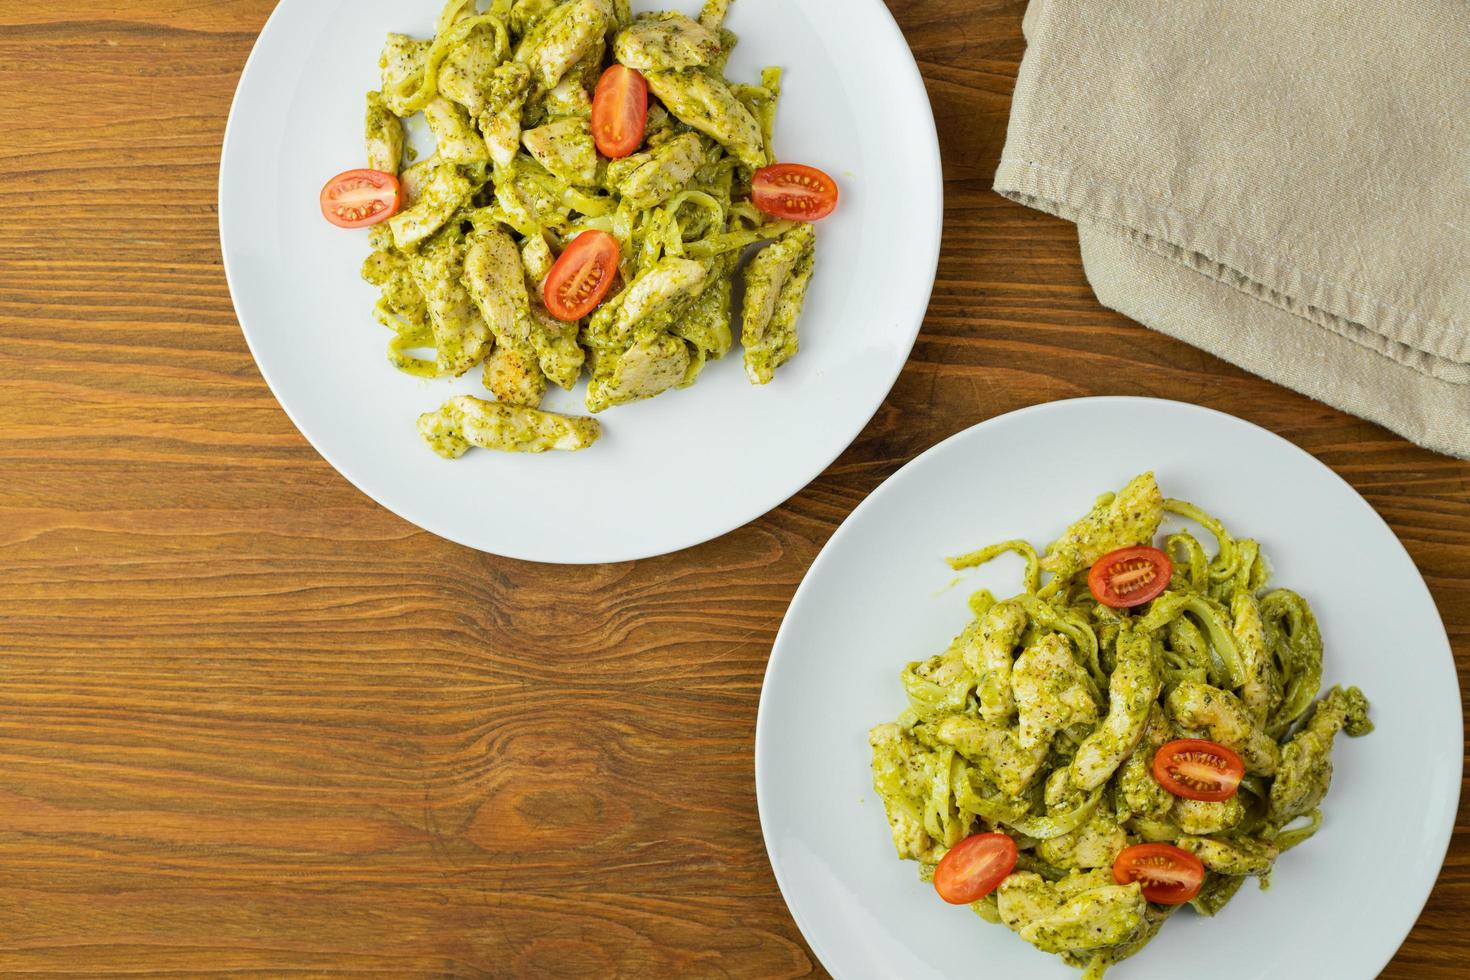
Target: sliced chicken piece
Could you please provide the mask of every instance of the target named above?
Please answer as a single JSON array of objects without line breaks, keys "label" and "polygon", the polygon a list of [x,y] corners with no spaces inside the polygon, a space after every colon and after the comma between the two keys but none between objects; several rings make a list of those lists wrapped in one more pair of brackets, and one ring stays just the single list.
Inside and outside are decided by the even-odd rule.
[{"label": "sliced chicken piece", "polygon": [[1135,934],[1143,923],[1147,905],[1138,884],[1116,885],[1093,873],[1074,875],[1082,880],[1074,894],[1064,888],[1069,878],[1053,885],[1031,872],[1016,872],[1007,877],[998,888],[998,908],[1005,924],[1042,951],[1056,953],[1094,949],[1123,943]]},{"label": "sliced chicken piece", "polygon": [[540,294],[543,283],[554,264],[555,258],[549,244],[542,234],[526,236],[522,243],[522,259],[528,281],[534,286],[533,291]]},{"label": "sliced chicken piece", "polygon": [[[1012,676],[1017,647],[1028,622],[1025,610],[1017,603],[1008,601],[995,604],[980,617],[978,630],[968,631],[963,648],[963,657],[969,670],[980,681],[976,695],[981,716],[988,721],[1005,722],[1015,713],[1015,705]],[[751,299],[747,292],[746,305],[750,309]]]},{"label": "sliced chicken piece", "polygon": [[464,284],[499,345],[511,347],[529,345],[529,299],[520,254],[509,234],[496,230],[477,230],[468,236],[464,267]]},{"label": "sliced chicken piece", "polygon": [[512,33],[519,37],[525,37],[544,16],[564,1],[562,0],[515,0],[509,16],[509,26]]},{"label": "sliced chicken piece", "polygon": [[933,729],[934,739],[953,747],[963,756],[978,765],[983,773],[1008,797],[1020,797],[1034,782],[1050,749],[1050,740],[1026,749],[1020,745],[1015,730],[1003,724],[963,715],[953,715],[943,719]]},{"label": "sliced chicken piece", "polygon": [[607,181],[629,207],[639,210],[657,207],[685,188],[703,163],[705,158],[704,145],[696,134],[685,133],[650,150],[615,161],[608,168]]},{"label": "sliced chicken piece", "polygon": [[604,353],[598,357],[588,389],[587,406],[590,412],[597,413],[614,406],[655,397],[679,385],[684,379],[691,363],[688,345],[679,338],[666,334],[637,342],[616,358]]},{"label": "sliced chicken piece", "polygon": [[642,71],[664,71],[706,67],[719,57],[721,50],[720,38],[715,31],[679,12],[639,14],[630,26],[619,33],[614,42],[614,55],[621,64]]},{"label": "sliced chicken piece", "polygon": [[1155,665],[1149,634],[1126,629],[1117,638],[1117,664],[1109,679],[1108,708],[1102,723],[1083,740],[1070,764],[1071,782],[1078,789],[1089,790],[1102,786],[1133,752],[1141,740],[1147,727],[1151,708],[1159,696],[1162,682]]},{"label": "sliced chicken piece", "polygon": [[1127,808],[1133,815],[1148,818],[1159,818],[1169,813],[1175,797],[1153,777],[1151,767],[1155,752],[1172,738],[1172,729],[1162,709],[1156,703],[1150,707],[1144,733],[1138,744],[1119,768],[1115,785],[1120,801],[1119,806]]},{"label": "sliced chicken piece", "polygon": [[414,93],[426,64],[432,41],[416,39],[403,34],[390,33],[380,55],[381,91],[386,104],[397,116],[404,117],[415,111],[406,104],[405,97]]},{"label": "sliced chicken piece", "polygon": [[587,186],[596,182],[598,156],[589,121],[572,115],[522,133],[522,142],[532,157],[556,177],[574,186]]},{"label": "sliced chicken piece", "polygon": [[1073,655],[1069,640],[1053,632],[1026,649],[1014,663],[1011,682],[1019,717],[1019,737],[1021,746],[1029,748],[1067,728],[1097,722],[1099,715],[1099,706],[1092,692],[1094,688],[1090,678]]},{"label": "sliced chicken piece", "polygon": [[462,282],[465,249],[463,240],[447,229],[427,242],[411,260],[414,277],[424,296],[433,328],[439,368],[443,374],[459,376],[481,362],[488,352],[492,342],[489,330]]},{"label": "sliced chicken piece", "polygon": [[538,296],[533,298],[531,305],[531,338],[542,370],[549,380],[566,390],[571,390],[579,379],[587,356],[578,340],[578,323],[559,321],[549,313]]},{"label": "sliced chicken piece", "polygon": [[437,141],[437,155],[444,162],[459,165],[483,164],[488,161],[489,156],[485,142],[463,107],[440,96],[429,102],[423,110],[425,118]]},{"label": "sliced chicken piece", "polygon": [[523,38],[515,53],[515,60],[529,68],[534,82],[543,93],[552,90],[569,70],[602,44],[613,14],[610,0],[567,0],[541,17]]},{"label": "sliced chicken piece", "polygon": [[620,349],[630,342],[635,330],[646,336],[661,333],[699,296],[708,277],[709,267],[699,262],[671,256],[664,258],[641,274],[616,298],[599,309],[588,325],[588,339],[591,346],[604,349]]},{"label": "sliced chicken piece", "polygon": [[1232,629],[1244,673],[1244,682],[1241,689],[1241,698],[1258,724],[1264,726],[1268,718],[1280,704],[1282,697],[1282,686],[1268,646],[1259,603],[1255,597],[1245,592],[1237,592],[1231,600]]},{"label": "sliced chicken piece", "polygon": [[464,107],[472,117],[477,117],[484,108],[485,92],[493,72],[500,64],[504,53],[500,49],[499,35],[492,24],[486,23],[475,27],[463,42],[446,56],[438,72],[438,86],[441,94]]},{"label": "sliced chicken piece", "polygon": [[501,404],[534,408],[539,407],[547,389],[547,380],[533,351],[497,345],[484,362],[484,385]]},{"label": "sliced chicken piece", "polygon": [[397,175],[400,170],[404,147],[404,133],[401,121],[389,108],[381,93],[371,91],[367,96],[367,106],[365,122],[365,142],[369,169]]},{"label": "sliced chicken piece", "polygon": [[652,91],[675,117],[688,126],[711,137],[724,146],[748,169],[755,170],[765,166],[767,158],[759,124],[724,81],[700,69],[688,69],[681,71],[651,71],[644,75]]},{"label": "sliced chicken piece", "polygon": [[531,338],[530,304],[520,253],[510,236],[500,231],[478,230],[469,236],[465,262],[464,283],[495,338],[497,348],[486,361],[484,375],[485,386],[501,401],[509,404],[535,407],[540,404],[548,385]]},{"label": "sliced chicken piece", "polygon": [[428,316],[424,295],[413,276],[412,263],[408,257],[395,251],[380,250],[373,253],[364,263],[361,273],[363,279],[381,289],[383,301],[394,314],[416,322]]},{"label": "sliced chicken piece", "polygon": [[535,409],[500,404],[469,396],[460,396],[452,399],[437,411],[421,415],[418,421],[418,431],[427,444],[439,455],[448,459],[459,458],[473,446],[506,452],[537,453],[552,451],[577,451],[591,447],[600,436],[600,424],[594,419],[563,416]]},{"label": "sliced chicken piece", "polygon": [[1115,496],[1101,501],[1051,545],[1040,566],[1044,569],[1065,577],[1090,566],[1107,553],[1127,546],[1148,544],[1156,533],[1163,516],[1163,498],[1152,473],[1145,473],[1132,480]]},{"label": "sliced chicken piece", "polygon": [[1037,855],[1043,860],[1057,867],[1073,869],[1111,868],[1117,856],[1128,844],[1127,835],[1104,807],[1097,807],[1088,820],[1072,831],[1041,842],[1037,847]]},{"label": "sliced chicken piece", "polygon": [[1237,826],[1245,816],[1245,807],[1238,796],[1225,801],[1217,802],[1176,798],[1169,814],[1169,820],[1178,826],[1186,835],[1207,835],[1227,832]]},{"label": "sliced chicken piece", "polygon": [[716,260],[703,291],[690,309],[672,325],[671,331],[687,341],[709,359],[721,359],[727,354],[733,342],[731,326],[731,303],[733,292],[733,274],[738,253],[731,252]]},{"label": "sliced chicken piece", "polygon": [[389,221],[396,247],[404,251],[410,251],[439,230],[469,201],[473,190],[471,183],[453,165],[441,164],[434,167],[410,207],[393,216]]},{"label": "sliced chicken piece", "polygon": [[590,119],[592,96],[589,90],[589,77],[593,85],[600,77],[600,58],[596,63],[579,65],[567,73],[563,78],[545,97],[543,105],[549,118],[556,119],[571,117]]},{"label": "sliced chicken piece", "polygon": [[868,737],[872,755],[871,769],[874,788],[883,801],[895,849],[900,859],[933,860],[937,841],[925,830],[923,800],[932,781],[933,755],[917,742],[911,734],[895,724],[878,725],[870,730]]},{"label": "sliced chicken piece", "polygon": [[[404,168],[399,176],[403,199],[403,211],[413,206],[422,198],[424,191],[436,174],[442,167],[442,162],[436,157],[429,157]],[[374,226],[374,230],[384,227],[383,225]]]},{"label": "sliced chicken piece", "polygon": [[514,159],[520,147],[522,111],[529,91],[531,76],[529,69],[518,63],[508,63],[495,68],[484,90],[482,103],[477,120],[492,161],[498,167],[508,166]]},{"label": "sliced chicken piece", "polygon": [[753,384],[768,384],[774,377],[775,371],[799,352],[799,341],[796,326],[814,268],[815,233],[810,224],[799,224],[774,244],[762,250],[748,265],[745,272],[746,292],[742,330],[746,373]]},{"label": "sliced chicken piece", "polygon": [[1207,869],[1224,875],[1263,875],[1268,873],[1279,853],[1277,848],[1270,844],[1246,838],[1222,838],[1187,836],[1177,840],[1177,846],[1197,856]]},{"label": "sliced chicken piece", "polygon": [[1258,726],[1246,705],[1233,693],[1202,683],[1186,681],[1176,686],[1166,698],[1165,707],[1170,719],[1181,729],[1200,732],[1207,738],[1231,749],[1240,755],[1248,772],[1269,776],[1275,775],[1280,758],[1280,747]]}]

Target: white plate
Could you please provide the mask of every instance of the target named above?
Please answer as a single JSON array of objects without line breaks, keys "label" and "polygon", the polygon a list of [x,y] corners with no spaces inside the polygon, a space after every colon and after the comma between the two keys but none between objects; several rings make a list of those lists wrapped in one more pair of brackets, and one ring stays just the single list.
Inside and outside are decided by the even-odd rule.
[{"label": "white plate", "polygon": [[[377,54],[390,30],[429,36],[440,0],[282,0],[263,31],[240,81],[224,144],[219,192],[223,256],[239,320],[261,371],[296,426],[340,473],[390,510],[429,531],[466,545],[511,557],[562,563],[622,561],[665,553],[710,540],[765,513],[804,487],[852,442],[885,398],[913,346],[936,272],[942,217],[942,174],[932,113],[913,57],[881,0],[735,0],[728,25],[742,37],[727,74],[755,81],[763,65],[781,65],[787,71],[776,135],[782,158],[823,167],[842,184],[843,206],[819,228],[818,270],[801,324],[802,353],[762,389],[745,381],[738,352],[708,369],[693,388],[604,413],[605,437],[582,454],[525,457],[476,450],[457,462],[440,461],[418,440],[415,418],[458,393],[484,393],[475,371],[457,382],[424,382],[398,373],[385,361],[386,332],[371,319],[375,291],[357,276],[368,250],[364,233],[335,230],[321,218],[316,197],[326,178],[362,163],[363,93],[377,87]],[[581,387],[575,394],[555,391],[546,408],[583,413]],[[698,0],[635,3],[637,9],[698,9]]]},{"label": "white plate", "polygon": [[1220,413],[1172,402],[1120,398],[1065,401],[999,417],[959,434],[907,465],[858,508],[826,546],[792,602],[769,663],[757,723],[756,778],[762,828],[782,894],[815,953],[836,978],[1076,978],[1077,972],[963,908],[946,907],[917,876],[917,865],[895,858],[880,801],[871,787],[866,730],[897,715],[906,704],[898,676],[903,664],[941,651],[969,619],[966,598],[982,585],[1006,596],[1019,592],[1019,560],[1004,559],[953,586],[944,557],[1017,536],[1045,545],[1102,492],[1152,468],[1167,495],[1190,500],[1219,517],[1235,534],[1258,538],[1276,568],[1273,582],[1301,591],[1316,611],[1326,643],[1324,684],[1351,682],[1367,693],[1377,728],[1369,737],[1336,741],[1336,773],[1319,834],[1280,859],[1268,893],[1248,884],[1213,922],[1185,910],[1143,952],[1109,972],[1110,980],[1333,977],[1374,978],[1410,930],[1439,871],[1457,810],[1463,748],[1459,688],[1446,634],[1425,584],[1392,531],[1350,487],[1309,455],[1262,429]]}]

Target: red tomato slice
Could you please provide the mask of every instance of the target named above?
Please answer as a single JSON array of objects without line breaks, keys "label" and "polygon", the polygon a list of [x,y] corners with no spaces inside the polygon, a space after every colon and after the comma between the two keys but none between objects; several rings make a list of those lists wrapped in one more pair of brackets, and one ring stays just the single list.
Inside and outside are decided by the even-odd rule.
[{"label": "red tomato slice", "polygon": [[333,224],[345,228],[359,228],[374,225],[391,218],[400,209],[402,196],[399,181],[394,175],[376,170],[360,169],[345,172],[331,179],[320,192],[320,204],[323,215]]},{"label": "red tomato slice", "polygon": [[1114,608],[1132,608],[1154,599],[1168,587],[1173,569],[1172,562],[1164,552],[1151,547],[1141,546],[1117,550],[1104,556],[1093,565],[1088,578],[1090,591],[1101,604]]},{"label": "red tomato slice", "polygon": [[1222,802],[1235,796],[1244,773],[1244,764],[1235,752],[1220,744],[1202,739],[1173,740],[1161,747],[1154,756],[1152,770],[1155,779],[1175,796],[1201,801]]},{"label": "red tomato slice", "polygon": [[836,183],[829,175],[818,169],[797,164],[777,164],[755,171],[752,188],[752,202],[763,212],[779,219],[813,222],[826,217],[835,210],[839,199],[839,191]]},{"label": "red tomato slice", "polygon": [[951,904],[969,904],[991,893],[1014,870],[1018,857],[1018,849],[1013,839],[1006,834],[986,833],[971,836],[961,841],[945,854],[936,867],[933,878],[935,889],[944,901]]},{"label": "red tomato slice", "polygon": [[616,238],[605,232],[593,230],[584,232],[572,241],[550,270],[543,291],[543,297],[547,308],[559,321],[576,321],[590,314],[607,295],[618,272],[620,247]]},{"label": "red tomato slice", "polygon": [[1190,853],[1172,845],[1161,843],[1137,844],[1126,848],[1116,858],[1113,868],[1113,877],[1118,884],[1127,884],[1136,881],[1141,884],[1144,897],[1150,902],[1166,905],[1178,905],[1189,901],[1197,895],[1203,883],[1205,870],[1201,861]]},{"label": "red tomato slice", "polygon": [[649,104],[649,88],[642,74],[637,70],[615,63],[603,73],[595,90],[591,118],[591,127],[598,150],[605,156],[615,159],[629,156],[638,149],[644,140]]}]

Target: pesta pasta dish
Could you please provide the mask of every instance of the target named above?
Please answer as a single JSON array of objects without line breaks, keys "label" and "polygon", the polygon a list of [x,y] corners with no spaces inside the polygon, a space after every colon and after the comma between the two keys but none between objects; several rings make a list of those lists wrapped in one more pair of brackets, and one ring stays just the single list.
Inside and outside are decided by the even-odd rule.
[{"label": "pesta pasta dish", "polygon": [[[585,449],[601,435],[599,421],[540,410],[549,386],[571,390],[585,375],[589,415],[693,384],[707,364],[728,354],[739,336],[748,380],[764,386],[798,350],[797,323],[814,269],[816,237],[811,223],[834,210],[839,190],[828,175],[811,167],[777,162],[771,140],[783,72],[768,67],[757,84],[731,83],[723,73],[737,38],[724,27],[729,0],[707,0],[697,18],[676,12],[633,14],[626,0],[448,0],[431,39],[390,34],[381,55],[381,89],[367,95],[367,168],[338,175],[321,192],[322,213],[337,226],[371,229],[364,278],[381,290],[375,317],[392,331],[388,360],[402,372],[425,378],[457,377],[480,368],[488,398],[461,395],[419,418],[418,431],[433,451],[452,459],[474,447],[521,452]],[[420,114],[435,138],[434,155],[410,164],[403,123]],[[732,328],[736,279],[744,286],[737,329]]]},{"label": "pesta pasta dish", "polygon": [[[1322,822],[1335,735],[1370,733],[1367,702],[1359,689],[1335,687],[1319,698],[1324,644],[1311,610],[1300,594],[1268,585],[1270,569],[1256,541],[1234,538],[1219,522],[1193,505],[1164,497],[1152,474],[1144,474],[1098,503],[1040,556],[1027,541],[1008,541],[950,561],[955,569],[974,568],[1010,551],[1025,559],[1024,590],[1000,602],[984,591],[972,598],[974,618],[944,652],[901,671],[909,706],[896,721],[870,730],[873,775],[899,858],[915,860],[945,902],[962,905],[1082,970],[1089,980],[1142,949],[1183,905],[1214,917],[1250,876],[1265,887],[1279,854],[1308,840]],[[1165,513],[1193,520],[1215,537],[1215,554],[1184,530],[1155,542]]]}]

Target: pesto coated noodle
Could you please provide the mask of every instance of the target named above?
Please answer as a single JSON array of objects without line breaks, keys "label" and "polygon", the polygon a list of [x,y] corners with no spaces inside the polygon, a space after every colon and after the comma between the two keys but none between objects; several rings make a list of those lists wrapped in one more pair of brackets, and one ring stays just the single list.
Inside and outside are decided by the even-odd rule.
[{"label": "pesto coated noodle", "polygon": [[[906,666],[900,675],[910,705],[896,721],[870,730],[873,774],[899,858],[916,860],[926,881],[949,849],[972,834],[998,832],[1012,836],[1020,851],[1016,867],[993,892],[970,906],[983,920],[1003,924],[1043,951],[1057,954],[1091,980],[1143,948],[1180,906],[1147,902],[1137,882],[1118,884],[1111,869],[1123,848],[1143,842],[1166,842],[1193,854],[1205,867],[1204,884],[1190,904],[1200,915],[1217,915],[1249,876],[1266,888],[1276,858],[1316,832],[1332,774],[1331,747],[1339,730],[1356,737],[1371,732],[1367,701],[1357,688],[1334,687],[1318,701],[1324,647],[1312,610],[1297,592],[1268,588],[1270,569],[1256,541],[1233,538],[1218,521],[1189,503],[1164,498],[1152,474],[1144,474],[1098,503],[1041,555],[1026,541],[1010,541],[949,561],[955,569],[972,568],[1010,552],[1025,559],[1024,592],[1002,602],[983,591],[970,600],[975,618],[942,654]],[[1165,513],[1191,519],[1215,537],[1214,554],[1186,530],[1168,535],[1162,546],[1174,563],[1167,590],[1138,609],[1114,609],[1095,601],[1086,581],[1090,565],[1116,549],[1153,543]],[[1247,771],[1235,796],[1221,803],[1174,797],[1151,773],[1154,752],[1166,743],[1181,738],[1207,738],[1238,753]]]},{"label": "pesto coated noodle", "polygon": [[[403,210],[373,229],[363,277],[381,290],[375,317],[392,331],[388,360],[402,372],[425,378],[458,377],[479,366],[494,402],[462,395],[418,420],[420,435],[439,455],[455,459],[473,446],[519,452],[583,449],[599,438],[599,422],[540,411],[549,384],[570,390],[585,372],[589,377],[586,411],[594,413],[692,384],[709,361],[723,358],[732,348],[731,298],[737,274],[746,287],[741,327],[745,369],[752,383],[765,384],[798,350],[796,326],[814,267],[815,235],[810,224],[774,220],[750,203],[752,173],[776,160],[771,144],[782,71],[768,67],[757,84],[731,84],[723,72],[737,38],[723,26],[730,0],[708,0],[696,19],[675,12],[633,16],[625,0],[448,0],[431,40],[391,33],[381,55],[382,89],[367,96],[366,147],[369,167],[400,176]],[[618,286],[596,313],[581,323],[554,319],[542,302],[542,287],[556,257],[580,232],[608,232],[621,246]],[[612,161],[598,154],[591,127],[592,91],[609,59],[640,71],[658,102],[651,106],[641,151]],[[421,112],[437,142],[435,155],[405,167],[404,119]],[[743,249],[772,243],[740,270]]]}]

